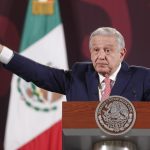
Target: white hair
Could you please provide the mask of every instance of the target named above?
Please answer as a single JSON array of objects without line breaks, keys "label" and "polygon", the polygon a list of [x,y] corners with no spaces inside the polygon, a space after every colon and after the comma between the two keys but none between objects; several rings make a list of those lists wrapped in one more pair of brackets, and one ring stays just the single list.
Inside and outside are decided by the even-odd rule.
[{"label": "white hair", "polygon": [[89,41],[89,47],[91,50],[92,46],[92,42],[91,41],[92,37],[99,35],[114,36],[115,37],[118,44],[118,48],[120,49],[125,48],[125,43],[124,38],[121,33],[114,28],[108,27],[101,27],[95,30],[95,31],[91,33]]}]

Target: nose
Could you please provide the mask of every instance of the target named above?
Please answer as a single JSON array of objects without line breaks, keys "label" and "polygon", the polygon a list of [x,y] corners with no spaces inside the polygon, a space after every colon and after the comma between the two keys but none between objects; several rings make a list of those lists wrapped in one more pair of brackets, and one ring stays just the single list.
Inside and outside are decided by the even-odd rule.
[{"label": "nose", "polygon": [[104,50],[100,50],[98,54],[98,58],[101,59],[105,59],[106,54],[105,54]]}]

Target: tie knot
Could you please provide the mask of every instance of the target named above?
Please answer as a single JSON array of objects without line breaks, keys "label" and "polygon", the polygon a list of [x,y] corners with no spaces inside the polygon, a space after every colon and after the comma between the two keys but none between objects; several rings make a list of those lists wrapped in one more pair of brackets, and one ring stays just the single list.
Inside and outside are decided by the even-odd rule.
[{"label": "tie knot", "polygon": [[110,84],[111,80],[111,78],[110,80],[107,76],[104,80],[104,81],[106,84]]}]

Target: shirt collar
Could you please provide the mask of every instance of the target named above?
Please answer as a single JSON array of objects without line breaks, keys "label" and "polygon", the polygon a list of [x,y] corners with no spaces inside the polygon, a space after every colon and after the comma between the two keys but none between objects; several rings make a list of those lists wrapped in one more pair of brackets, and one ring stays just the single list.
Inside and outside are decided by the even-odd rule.
[{"label": "shirt collar", "polygon": [[[117,81],[116,80],[117,75],[120,70],[121,66],[121,63],[120,63],[117,69],[109,78],[110,79],[113,81]],[[102,74],[98,73],[99,77],[99,80],[101,84],[105,78]]]}]

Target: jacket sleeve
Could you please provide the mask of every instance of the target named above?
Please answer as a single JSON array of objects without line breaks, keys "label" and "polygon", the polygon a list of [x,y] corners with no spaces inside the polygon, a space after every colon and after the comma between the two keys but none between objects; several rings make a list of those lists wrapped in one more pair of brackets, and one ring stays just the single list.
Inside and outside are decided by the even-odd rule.
[{"label": "jacket sleeve", "polygon": [[69,87],[69,83],[71,78],[70,71],[66,71],[59,69],[49,67],[38,63],[25,57],[15,53],[13,58],[11,60],[7,65],[4,65],[5,68],[19,76],[28,82],[33,82],[33,83],[41,88],[54,92],[60,93],[62,94],[66,94],[66,91]]}]

